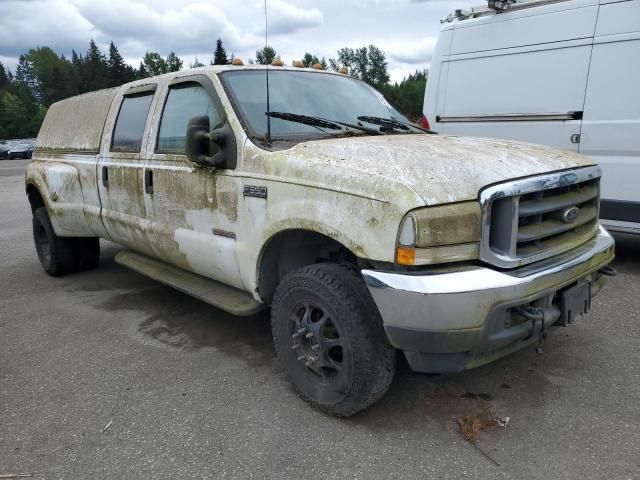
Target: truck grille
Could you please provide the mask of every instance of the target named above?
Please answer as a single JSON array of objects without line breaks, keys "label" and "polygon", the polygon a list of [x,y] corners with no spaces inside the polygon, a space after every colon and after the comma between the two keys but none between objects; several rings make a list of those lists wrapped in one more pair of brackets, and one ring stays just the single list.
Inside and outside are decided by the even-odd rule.
[{"label": "truck grille", "polygon": [[498,267],[511,268],[541,260],[574,248],[593,237],[598,229],[600,167],[589,167],[515,181],[491,187],[480,193],[483,210],[483,226],[481,259]]}]

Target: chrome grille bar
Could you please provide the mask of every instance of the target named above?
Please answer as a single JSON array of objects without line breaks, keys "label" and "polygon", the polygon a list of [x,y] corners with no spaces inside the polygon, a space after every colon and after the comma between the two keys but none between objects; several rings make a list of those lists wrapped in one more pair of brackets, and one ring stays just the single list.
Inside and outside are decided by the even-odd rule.
[{"label": "chrome grille bar", "polygon": [[586,207],[581,209],[576,220],[569,224],[556,220],[551,220],[527,225],[518,228],[517,239],[518,244],[538,240],[572,230],[579,226],[583,225],[595,219],[597,215],[597,209],[594,207]]},{"label": "chrome grille bar", "polygon": [[574,205],[582,203],[595,198],[598,196],[598,187],[594,183],[581,188],[579,192],[569,192],[551,197],[544,197],[541,199],[521,201],[519,205],[519,216],[524,217],[538,215],[562,209]]},{"label": "chrome grille bar", "polygon": [[483,224],[480,256],[482,260],[502,268],[514,268],[565,252],[583,243],[596,234],[598,228],[600,167],[592,166],[522,179],[486,188],[479,194],[483,212]]}]

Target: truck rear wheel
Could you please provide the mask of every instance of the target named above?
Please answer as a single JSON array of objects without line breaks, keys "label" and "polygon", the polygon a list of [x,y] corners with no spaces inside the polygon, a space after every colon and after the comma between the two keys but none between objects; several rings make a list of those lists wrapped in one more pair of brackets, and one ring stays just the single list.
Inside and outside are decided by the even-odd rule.
[{"label": "truck rear wheel", "polygon": [[76,262],[76,270],[83,271],[93,269],[98,265],[100,253],[100,247],[99,238],[95,237],[76,238],[77,257]]},{"label": "truck rear wheel", "polygon": [[58,237],[54,231],[47,211],[45,207],[41,207],[36,209],[33,215],[33,233],[35,245],[38,257],[42,266],[47,273],[52,276],[59,276],[72,272],[76,266],[76,258],[73,238]]},{"label": "truck rear wheel", "polygon": [[360,276],[349,266],[332,264],[315,264],[290,273],[285,277],[277,288],[272,307],[272,332],[279,359],[290,380],[302,398],[317,408],[337,416],[350,416],[366,408],[377,401],[388,389],[395,371],[395,351],[388,341],[382,326],[382,320]]}]

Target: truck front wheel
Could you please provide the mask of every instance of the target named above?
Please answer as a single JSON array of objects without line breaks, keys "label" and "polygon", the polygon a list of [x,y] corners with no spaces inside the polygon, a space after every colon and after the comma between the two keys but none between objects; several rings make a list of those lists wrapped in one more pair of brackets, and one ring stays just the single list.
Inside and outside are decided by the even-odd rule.
[{"label": "truck front wheel", "polygon": [[395,371],[395,351],[388,341],[382,325],[382,320],[360,276],[350,266],[333,264],[315,264],[290,273],[285,277],[277,288],[272,307],[272,332],[279,359],[290,380],[302,398],[317,408],[337,416],[350,416],[366,408],[377,401],[388,389]]}]

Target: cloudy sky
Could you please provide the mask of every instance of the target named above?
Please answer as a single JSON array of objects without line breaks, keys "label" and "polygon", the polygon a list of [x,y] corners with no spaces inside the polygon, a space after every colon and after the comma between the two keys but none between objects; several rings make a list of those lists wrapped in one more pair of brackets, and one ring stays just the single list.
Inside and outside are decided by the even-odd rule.
[{"label": "cloudy sky", "polygon": [[[72,49],[83,53],[92,37],[104,51],[112,39],[118,46],[121,53],[129,63],[137,66],[145,51],[157,51],[164,56],[173,50],[185,60],[185,65],[192,63],[195,57],[205,64],[211,59],[216,37],[221,37],[228,52],[245,59],[255,56],[255,50],[264,44],[264,0],[0,0],[0,62],[13,70],[19,55],[32,47],[45,45],[69,56]],[[387,53],[392,80],[398,80],[417,69],[427,68],[440,25],[440,20],[456,8],[467,8],[471,2],[463,0],[268,0],[269,24],[269,42],[288,64],[308,51],[320,57],[335,57],[336,51],[343,46],[357,47],[374,43]]]}]

